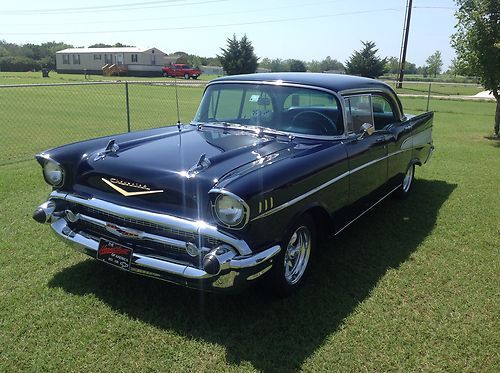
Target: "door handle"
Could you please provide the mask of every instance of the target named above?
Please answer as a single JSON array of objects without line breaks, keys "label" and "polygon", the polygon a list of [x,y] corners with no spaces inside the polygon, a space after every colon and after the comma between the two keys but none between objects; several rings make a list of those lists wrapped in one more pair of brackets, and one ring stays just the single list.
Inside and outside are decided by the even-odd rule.
[{"label": "door handle", "polygon": [[411,130],[412,129],[412,125],[407,125],[403,128],[406,130]]},{"label": "door handle", "polygon": [[379,143],[387,142],[385,141],[387,140],[385,136],[381,136],[381,137],[376,138],[376,142]]}]

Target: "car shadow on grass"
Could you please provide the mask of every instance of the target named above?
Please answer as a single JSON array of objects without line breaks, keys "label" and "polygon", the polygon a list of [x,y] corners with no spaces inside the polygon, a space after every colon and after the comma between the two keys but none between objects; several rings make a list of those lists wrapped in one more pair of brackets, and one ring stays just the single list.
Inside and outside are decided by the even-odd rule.
[{"label": "car shadow on grass", "polygon": [[118,312],[165,330],[172,330],[189,338],[199,339],[226,347],[226,361],[237,364],[246,361],[250,362],[256,369],[266,371],[284,371],[295,370],[324,343],[326,338],[337,331],[342,323],[369,294],[388,270],[396,268],[409,259],[411,255],[433,230],[440,208],[457,186],[443,181],[417,179],[414,184],[412,194],[405,200],[388,199],[356,222],[335,239],[330,239],[320,243],[320,252],[306,284],[294,295],[285,299],[275,299],[265,288],[265,283],[249,289],[242,294],[227,296],[201,293],[152,279],[146,278],[115,270],[93,260],[88,260],[66,269],[55,275],[49,285],[77,295],[93,294]]}]

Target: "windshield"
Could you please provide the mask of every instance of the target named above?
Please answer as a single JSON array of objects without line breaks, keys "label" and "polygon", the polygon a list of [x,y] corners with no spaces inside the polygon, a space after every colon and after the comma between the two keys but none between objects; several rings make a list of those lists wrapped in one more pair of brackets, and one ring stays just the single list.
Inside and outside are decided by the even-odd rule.
[{"label": "windshield", "polygon": [[224,83],[210,85],[206,91],[197,113],[194,119],[194,123],[223,123],[228,126],[232,124],[247,126],[257,126],[290,133],[319,136],[338,136],[344,134],[344,129],[340,104],[335,96],[327,92],[307,88],[265,84],[246,84]]}]

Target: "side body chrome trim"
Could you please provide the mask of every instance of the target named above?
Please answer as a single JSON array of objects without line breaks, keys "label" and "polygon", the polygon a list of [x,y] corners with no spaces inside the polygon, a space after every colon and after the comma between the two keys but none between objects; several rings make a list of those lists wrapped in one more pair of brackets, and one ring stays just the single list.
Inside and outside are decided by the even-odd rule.
[{"label": "side body chrome trim", "polygon": [[297,203],[306,198],[327,187],[344,178],[361,170],[374,164],[406,151],[410,151],[414,148],[409,148],[407,149],[399,150],[385,156],[366,163],[358,167],[351,170],[347,171],[323,184],[297,197],[266,212],[253,218],[252,221],[255,221],[273,214],[278,212],[292,205]]},{"label": "side body chrome trim", "polygon": [[306,193],[299,196],[285,203],[263,213],[263,214],[259,215],[252,219],[252,221],[255,221],[273,214],[278,212],[290,206],[299,202],[304,199],[336,182],[349,175],[351,173],[348,171],[311,190]]},{"label": "side body chrome trim", "polygon": [[372,205],[369,207],[354,219],[345,225],[335,233],[335,236],[339,234],[349,226],[369,211],[377,205],[394,192],[401,187],[401,184],[400,184]]}]

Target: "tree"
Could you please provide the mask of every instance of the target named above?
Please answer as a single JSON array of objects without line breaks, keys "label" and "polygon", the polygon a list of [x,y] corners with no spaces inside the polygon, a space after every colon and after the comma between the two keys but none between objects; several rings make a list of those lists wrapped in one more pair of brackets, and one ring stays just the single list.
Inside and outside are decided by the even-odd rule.
[{"label": "tree", "polygon": [[327,56],[324,60],[320,62],[320,67],[322,72],[327,71],[344,71],[345,69],[343,64],[339,61],[335,59],[333,59],[329,56]]},{"label": "tree", "polygon": [[49,42],[38,45],[34,44],[29,44],[19,45],[12,43],[7,43],[0,39],[0,69],[3,71],[23,71],[44,68],[46,67],[51,69],[56,67],[55,53],[60,50],[73,47],[61,42]]},{"label": "tree", "polygon": [[386,71],[391,74],[398,74],[399,72],[399,59],[396,57],[389,57],[387,58],[386,67]]},{"label": "tree", "polygon": [[495,136],[499,137],[500,116],[500,2],[497,0],[454,0],[459,7],[455,14],[457,18],[456,32],[452,37],[452,45],[455,49],[457,54],[457,60],[461,70],[478,77],[485,88],[491,91],[497,102],[494,129]]},{"label": "tree", "polygon": [[97,43],[90,46],[87,48],[103,48],[120,47],[131,47],[130,45],[126,45],[118,42],[113,45],[102,43]]},{"label": "tree", "polygon": [[226,73],[229,75],[253,73],[257,70],[258,62],[258,57],[255,55],[253,46],[245,34],[241,40],[237,40],[235,34],[233,34],[233,39],[227,38],[227,48],[221,48],[222,54],[217,56],[221,63]]},{"label": "tree", "polygon": [[289,69],[286,65],[286,62],[280,59],[281,58],[276,58],[271,61],[271,71],[274,72],[278,72],[289,71]]},{"label": "tree", "polygon": [[298,60],[294,59],[291,59],[289,62],[290,68],[289,66],[289,71],[294,72],[306,72],[306,67],[303,61]]},{"label": "tree", "polygon": [[431,74],[435,77],[439,74],[440,74],[442,69],[443,63],[441,56],[441,52],[439,51],[435,51],[432,55],[427,58],[426,61],[428,69],[429,74]]},{"label": "tree", "polygon": [[366,42],[361,41],[364,47],[359,51],[354,52],[346,63],[346,70],[348,74],[359,75],[366,77],[371,77],[375,78],[383,74],[387,71],[385,67],[387,60],[385,59],[381,59],[375,54],[379,51],[375,47],[375,43],[370,41]]},{"label": "tree", "polygon": [[446,74],[455,76],[456,77],[460,72],[460,67],[458,62],[456,58],[451,59],[451,63],[446,73]]}]

